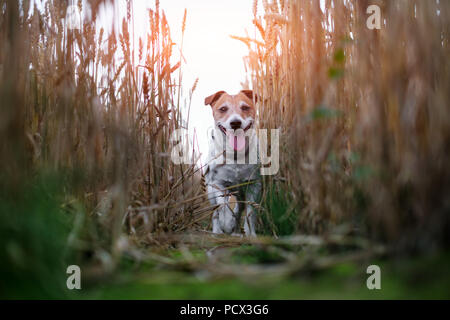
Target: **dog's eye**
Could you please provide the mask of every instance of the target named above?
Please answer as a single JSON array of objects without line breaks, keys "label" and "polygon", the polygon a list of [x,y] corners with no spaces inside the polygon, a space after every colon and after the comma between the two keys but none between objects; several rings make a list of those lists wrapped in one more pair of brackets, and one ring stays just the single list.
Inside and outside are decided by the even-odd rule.
[{"label": "dog's eye", "polygon": [[249,111],[250,109],[250,107],[246,105],[243,105],[241,108],[242,111]]},{"label": "dog's eye", "polygon": [[219,109],[221,112],[226,112],[228,109],[228,107],[224,106]]}]

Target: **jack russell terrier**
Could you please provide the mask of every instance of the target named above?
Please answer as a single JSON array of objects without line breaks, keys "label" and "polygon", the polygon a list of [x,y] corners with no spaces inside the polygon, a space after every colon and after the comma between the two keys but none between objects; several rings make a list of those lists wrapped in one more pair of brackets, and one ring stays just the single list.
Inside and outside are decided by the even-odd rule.
[{"label": "jack russell terrier", "polygon": [[209,200],[212,205],[219,205],[212,216],[212,225],[213,233],[241,234],[240,220],[244,213],[244,231],[246,236],[256,236],[255,228],[257,219],[255,210],[252,204],[256,204],[259,200],[261,187],[257,137],[253,128],[256,114],[253,92],[249,90],[242,90],[236,95],[230,95],[223,91],[219,91],[205,99],[205,105],[211,105],[215,122],[214,129],[208,133],[209,143],[208,161],[205,173],[205,178]]}]

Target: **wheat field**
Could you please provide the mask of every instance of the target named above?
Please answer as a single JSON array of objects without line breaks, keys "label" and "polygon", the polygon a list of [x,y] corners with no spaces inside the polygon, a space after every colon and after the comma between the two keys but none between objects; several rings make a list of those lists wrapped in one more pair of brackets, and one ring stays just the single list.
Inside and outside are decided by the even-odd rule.
[{"label": "wheat field", "polygon": [[[293,213],[299,231],[321,233],[343,223],[349,223],[360,232],[385,241],[400,242],[406,246],[417,247],[448,243],[449,219],[449,155],[448,151],[450,111],[448,107],[449,95],[449,3],[442,1],[324,1],[322,9],[319,1],[254,1],[253,17],[256,33],[253,38],[238,38],[250,47],[246,63],[253,87],[263,102],[260,106],[260,126],[270,128],[281,128],[284,155],[281,159],[283,183],[270,178],[267,189],[289,194],[289,208]],[[383,21],[380,30],[371,30],[366,26],[368,6],[375,4],[381,8]]]},{"label": "wheat field", "polygon": [[[286,0],[255,0],[247,18],[255,24],[249,35],[230,35],[249,49],[244,61],[249,81],[243,85],[258,96],[258,127],[280,130],[280,172],[275,176],[265,176],[258,239],[211,236],[210,218],[214,209],[206,198],[202,168],[194,164],[174,164],[170,157],[173,146],[172,134],[187,124],[191,100],[197,85],[184,82],[183,39],[190,6],[180,22],[182,39],[172,39],[163,1],[156,0],[145,14],[150,29],[143,38],[133,29],[136,14],[131,0],[125,1],[127,10],[119,24],[107,31],[97,19],[102,6],[117,5],[117,1],[103,0],[74,1],[81,12],[87,3],[92,16],[77,29],[67,28],[66,13],[71,1],[45,0],[40,10],[29,0],[16,1],[0,0],[0,241],[2,298],[192,298],[295,298],[310,297],[297,289],[297,275],[312,275],[311,269],[334,272],[343,265],[361,266],[376,258],[388,267],[396,253],[418,260],[419,272],[429,273],[431,263],[444,273],[449,262],[447,250],[450,243],[450,92],[450,3],[446,1]],[[411,288],[408,280],[394,292],[387,292],[385,297],[447,297],[448,276],[439,280],[443,290],[430,291],[434,280]],[[89,291],[77,295],[65,289],[66,265],[81,264]],[[340,279],[334,292],[318,278],[301,283],[321,297],[340,297]],[[381,29],[367,28],[368,5],[381,7]],[[278,277],[280,290],[269,291],[254,285],[262,278]],[[110,282],[113,278],[121,284],[130,272],[134,277],[126,296]],[[374,298],[356,285],[356,270],[348,297]],[[401,264],[387,277],[392,280],[404,271]],[[178,292],[171,286],[179,281],[184,288]],[[195,164],[198,152],[192,148],[190,156]],[[109,289],[98,289],[98,283],[107,283]],[[420,260],[434,252],[433,260]],[[174,42],[181,44],[180,52],[175,51]]]}]

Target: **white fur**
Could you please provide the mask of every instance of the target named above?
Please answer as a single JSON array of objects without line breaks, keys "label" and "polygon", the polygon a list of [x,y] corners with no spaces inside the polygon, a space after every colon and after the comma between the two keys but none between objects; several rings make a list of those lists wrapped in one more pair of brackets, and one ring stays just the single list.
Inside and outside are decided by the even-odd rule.
[{"label": "white fur", "polygon": [[[214,130],[210,130],[209,134],[209,145],[208,164],[206,170],[206,180],[208,195],[210,201],[212,205],[220,205],[213,214],[212,228],[214,233],[240,234],[240,220],[243,213],[245,218],[244,227],[244,231],[247,236],[255,236],[256,214],[255,209],[250,205],[242,202],[247,201],[257,203],[259,200],[261,190],[260,173],[260,169],[258,161],[250,161],[246,164],[238,164],[233,157],[227,160],[225,154],[234,155],[234,152],[228,144],[227,139],[222,131],[216,126]],[[253,130],[249,130],[249,152],[257,152],[257,137]],[[232,114],[223,125],[228,129],[230,122],[234,121],[236,114]],[[238,120],[242,121],[244,129],[253,119],[243,119],[239,116]],[[239,203],[230,205],[231,196],[230,191],[233,193]],[[254,182],[231,190],[225,189],[240,184],[244,184],[250,181]],[[245,156],[245,150],[241,155]],[[225,149],[223,143],[225,143]]]}]

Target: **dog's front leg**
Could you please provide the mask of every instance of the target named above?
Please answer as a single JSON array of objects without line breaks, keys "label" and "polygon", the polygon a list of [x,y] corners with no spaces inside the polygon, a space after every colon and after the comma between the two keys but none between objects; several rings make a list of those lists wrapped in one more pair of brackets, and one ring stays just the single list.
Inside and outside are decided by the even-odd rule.
[{"label": "dog's front leg", "polygon": [[222,204],[216,211],[220,212],[219,213],[219,223],[222,230],[224,232],[227,234],[239,233],[238,214],[238,209],[239,211],[238,205],[236,202],[236,197],[231,195],[229,192],[222,192],[219,198],[222,199],[218,202]]},{"label": "dog's front leg", "polygon": [[216,187],[208,186],[208,192],[211,203],[219,206],[214,212],[212,218],[212,228],[213,233],[220,234],[224,233],[231,234],[234,232],[237,232],[238,226],[238,221],[237,217],[238,205],[235,201],[230,201],[230,198],[236,198],[227,192],[223,191]]},{"label": "dog's front leg", "polygon": [[[244,226],[245,235],[255,237],[256,235],[256,228],[257,220],[256,211],[252,204],[246,203],[245,217]],[[246,193],[246,201],[252,203],[258,203],[261,190],[261,182],[257,182],[252,185],[248,186]]]},{"label": "dog's front leg", "polygon": [[254,237],[256,236],[256,232],[255,228],[257,219],[256,218],[256,214],[255,210],[251,205],[247,204],[246,209],[246,214],[244,223],[244,227],[245,235],[250,237]]},{"label": "dog's front leg", "polygon": [[214,211],[212,219],[212,232],[215,234],[222,234],[223,232],[223,231],[220,225],[219,214],[219,208]]},{"label": "dog's front leg", "polygon": [[222,206],[220,202],[221,192],[215,188],[209,185],[207,185],[207,189],[208,195],[209,200],[212,205],[221,205],[213,212],[212,219],[212,232],[216,234],[221,234],[224,232],[223,231],[220,224],[220,212],[221,206]]}]

